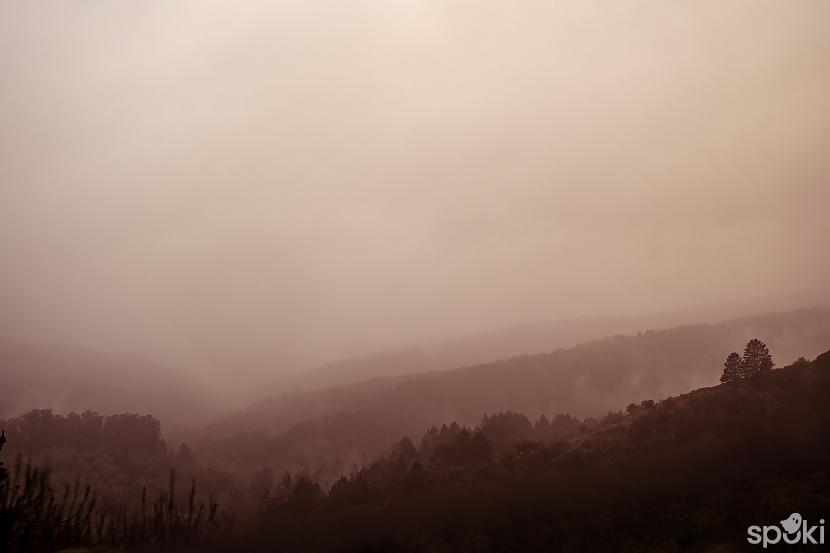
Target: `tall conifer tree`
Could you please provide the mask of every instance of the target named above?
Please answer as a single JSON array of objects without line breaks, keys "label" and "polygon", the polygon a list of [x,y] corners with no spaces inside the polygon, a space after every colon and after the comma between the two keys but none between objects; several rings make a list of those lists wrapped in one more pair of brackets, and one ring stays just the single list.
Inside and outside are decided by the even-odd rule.
[{"label": "tall conifer tree", "polygon": [[735,352],[731,352],[724,363],[724,368],[723,373],[720,379],[723,382],[730,382],[738,380],[742,377],[741,370],[742,361],[740,355]]},{"label": "tall conifer tree", "polygon": [[774,365],[769,349],[763,342],[756,338],[748,342],[745,348],[741,366],[742,377],[747,378],[752,377],[767,371],[771,370]]}]

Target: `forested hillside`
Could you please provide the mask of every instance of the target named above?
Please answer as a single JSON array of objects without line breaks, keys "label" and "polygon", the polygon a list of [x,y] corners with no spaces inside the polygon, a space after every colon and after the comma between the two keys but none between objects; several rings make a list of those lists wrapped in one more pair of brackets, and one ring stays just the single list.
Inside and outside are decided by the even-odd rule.
[{"label": "forested hillside", "polygon": [[290,377],[284,377],[271,384],[275,389],[302,390],[316,389],[358,382],[375,378],[390,377],[445,370],[484,363],[523,354],[547,352],[614,335],[635,333],[647,329],[661,329],[700,322],[718,322],[742,316],[756,315],[763,311],[780,311],[785,308],[777,306],[787,303],[785,298],[768,298],[765,303],[741,301],[722,302],[713,305],[705,304],[689,308],[642,315],[611,317],[586,317],[547,321],[535,321],[487,331],[452,337],[441,340],[392,349],[330,362]]},{"label": "forested hillside", "polygon": [[[129,551],[229,551],[248,550],[333,551],[440,551],[479,552],[695,550],[741,551],[749,524],[776,523],[793,511],[814,522],[830,507],[830,450],[826,438],[830,429],[830,351],[812,362],[802,359],[787,367],[748,374],[741,379],[658,401],[644,400],[598,419],[579,420],[568,415],[531,419],[514,411],[487,415],[471,427],[455,422],[420,430],[418,439],[400,438],[385,453],[354,467],[329,484],[307,469],[282,473],[267,465],[255,474],[207,467],[188,447],[170,448],[162,440],[158,421],[150,416],[125,415],[103,417],[90,413],[65,417],[39,411],[3,423],[11,445],[2,453],[27,452],[43,462],[58,461],[54,483],[67,482],[63,497],[40,468],[0,468],[0,535],[14,551],[52,551],[56,545],[111,544]],[[70,483],[73,474],[94,485],[91,493]],[[190,493],[175,490],[177,481],[194,478]],[[153,508],[146,511],[145,495]]]},{"label": "forested hillside", "polygon": [[545,354],[525,355],[466,368],[391,379],[378,379],[361,384],[275,397],[212,426],[201,441],[205,456],[226,463],[261,464],[275,458],[290,459],[293,465],[317,468],[322,463],[335,472],[385,448],[401,435],[417,436],[423,428],[453,421],[474,425],[483,414],[506,411],[523,412],[534,420],[545,414],[567,413],[580,417],[597,417],[647,398],[661,398],[717,383],[725,356],[753,336],[763,336],[781,366],[804,354],[812,357],[824,349],[830,337],[830,308],[814,308],[738,319],[712,325],[695,325],[608,338]]},{"label": "forested hillside", "polygon": [[[628,407],[627,413],[584,428],[570,439],[542,440],[533,437],[525,423],[512,425],[521,431],[494,440],[486,422],[477,428],[448,427],[428,433],[417,448],[405,439],[388,455],[350,477],[340,479],[327,493],[306,477],[282,479],[265,505],[261,530],[251,541],[296,551],[573,551],[711,550],[742,551],[749,525],[776,523],[795,511],[814,524],[830,509],[830,450],[826,439],[830,430],[830,355],[828,351],[812,363],[804,361],[741,381]],[[515,415],[503,420],[516,422]]]}]

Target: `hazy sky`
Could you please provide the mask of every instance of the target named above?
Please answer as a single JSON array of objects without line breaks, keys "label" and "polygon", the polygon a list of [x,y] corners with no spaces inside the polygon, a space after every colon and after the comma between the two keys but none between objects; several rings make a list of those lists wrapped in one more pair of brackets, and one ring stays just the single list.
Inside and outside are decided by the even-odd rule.
[{"label": "hazy sky", "polygon": [[823,295],[830,280],[830,31],[830,1],[677,1],[299,0],[291,2],[194,0],[0,0],[0,331],[8,337],[146,352],[158,358],[212,368],[262,366],[284,369],[390,343],[535,319],[647,312],[706,301],[795,292]]}]

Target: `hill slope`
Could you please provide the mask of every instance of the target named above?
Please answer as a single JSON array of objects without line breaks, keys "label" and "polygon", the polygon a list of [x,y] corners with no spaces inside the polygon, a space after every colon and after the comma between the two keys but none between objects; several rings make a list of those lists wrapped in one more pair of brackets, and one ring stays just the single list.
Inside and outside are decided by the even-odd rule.
[{"label": "hill slope", "polygon": [[424,427],[453,420],[469,424],[477,422],[484,413],[511,410],[536,418],[541,414],[568,413],[578,416],[594,416],[649,397],[664,397],[717,382],[725,358],[729,352],[741,349],[750,338],[760,336],[770,347],[779,365],[793,361],[799,355],[816,355],[830,342],[830,308],[818,307],[731,320],[713,325],[694,325],[627,336],[617,336],[543,354],[520,356],[465,368],[370,381],[353,385],[275,397],[225,419],[209,429],[214,434],[225,434],[243,430],[277,434],[297,423],[339,413],[363,412],[382,420],[398,434],[419,431]]},{"label": "hill slope", "polygon": [[507,551],[746,551],[748,526],[772,525],[797,512],[813,526],[830,510],[830,446],[826,443],[830,425],[830,355],[828,351],[812,363],[804,362],[744,381],[699,390],[655,404],[647,403],[619,420],[603,423],[565,442],[520,442],[509,448],[493,449],[482,433],[461,430],[437,448],[428,443],[416,449],[406,442],[359,473],[337,482],[325,496],[302,478],[282,490],[266,507],[260,532],[252,541],[299,551],[345,550],[494,552]]},{"label": "hill slope", "polygon": [[129,412],[152,413],[163,420],[167,425],[192,424],[205,420],[213,411],[208,395],[193,378],[169,368],[157,365],[141,356],[103,353],[79,349],[24,345],[6,342],[0,344],[0,378],[4,385],[0,388],[0,418],[17,415],[32,409],[51,409],[63,413],[91,410],[106,414]]},{"label": "hill slope", "polygon": [[766,298],[763,302],[736,301],[702,305],[670,311],[631,316],[607,317],[589,317],[529,322],[483,332],[462,335],[431,343],[417,344],[327,363],[301,373],[281,378],[265,386],[277,392],[310,390],[355,383],[375,378],[384,378],[438,371],[479,364],[520,355],[551,351],[618,334],[630,334],[647,329],[662,329],[700,322],[716,322],[759,314],[758,305],[766,305],[766,311],[780,311],[792,309],[793,297]]},{"label": "hill slope", "polygon": [[778,313],[729,321],[713,325],[697,325],[627,336],[619,336],[545,354],[522,356],[467,368],[388,379],[376,379],[362,384],[280,396],[223,419],[205,430],[201,436],[188,437],[204,461],[251,472],[269,466],[279,471],[304,469],[314,471],[322,479],[335,478],[389,448],[400,436],[420,437],[425,428],[454,421],[468,425],[477,424],[485,414],[507,411],[523,413],[534,421],[544,414],[551,418],[562,412],[582,418],[599,416],[645,398],[661,398],[717,383],[727,353],[740,349],[751,337],[760,336],[769,344],[779,367],[803,353],[812,356],[830,344],[830,310],[822,308]]}]

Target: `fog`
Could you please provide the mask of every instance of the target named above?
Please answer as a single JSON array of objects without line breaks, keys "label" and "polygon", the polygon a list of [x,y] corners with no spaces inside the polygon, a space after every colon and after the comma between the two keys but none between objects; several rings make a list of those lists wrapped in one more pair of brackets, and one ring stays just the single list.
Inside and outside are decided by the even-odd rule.
[{"label": "fog", "polygon": [[80,1],[0,0],[0,335],[9,339],[138,352],[208,374],[262,377],[396,344],[541,319],[653,312],[697,304],[794,293],[828,298],[830,218],[830,71],[830,5],[826,2],[661,2],[329,1]]}]

